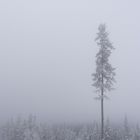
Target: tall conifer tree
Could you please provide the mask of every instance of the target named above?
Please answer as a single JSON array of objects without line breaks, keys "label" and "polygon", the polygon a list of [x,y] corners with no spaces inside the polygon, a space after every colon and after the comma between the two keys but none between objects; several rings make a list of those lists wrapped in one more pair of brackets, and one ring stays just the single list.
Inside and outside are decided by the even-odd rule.
[{"label": "tall conifer tree", "polygon": [[96,91],[98,94],[97,99],[100,99],[101,101],[101,140],[105,139],[104,138],[104,98],[106,98],[107,97],[105,93],[108,91],[111,91],[113,89],[113,85],[115,81],[114,77],[115,75],[115,68],[113,68],[109,61],[109,58],[114,48],[108,37],[109,34],[108,33],[106,30],[106,28],[105,24],[100,24],[98,28],[98,31],[97,36],[95,40],[98,46],[99,46],[99,50],[97,54],[96,55],[96,71],[97,72],[93,73],[93,85],[96,89]]}]

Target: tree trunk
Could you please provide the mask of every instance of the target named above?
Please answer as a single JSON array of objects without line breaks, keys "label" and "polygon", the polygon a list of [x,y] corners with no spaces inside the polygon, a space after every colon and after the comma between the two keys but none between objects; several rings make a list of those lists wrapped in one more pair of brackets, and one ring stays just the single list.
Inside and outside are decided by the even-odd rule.
[{"label": "tree trunk", "polygon": [[[104,91],[103,87],[102,85],[101,93],[101,140],[105,139],[104,138]],[[103,74],[102,76],[102,84],[103,86]]]}]

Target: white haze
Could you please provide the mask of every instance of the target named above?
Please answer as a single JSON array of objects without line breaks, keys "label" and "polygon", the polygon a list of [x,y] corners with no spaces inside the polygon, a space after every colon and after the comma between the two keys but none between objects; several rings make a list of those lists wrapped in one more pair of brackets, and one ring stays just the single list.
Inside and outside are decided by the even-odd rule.
[{"label": "white haze", "polygon": [[98,48],[94,40],[96,36],[98,25],[101,23],[106,23],[110,35],[110,39],[113,43],[116,49],[112,54],[111,61],[113,66],[116,67],[116,81],[115,90],[108,93],[110,100],[105,101],[105,117],[115,121],[121,121],[127,113],[128,119],[140,121],[140,113],[138,109],[140,102],[140,68],[139,64],[140,56],[140,7],[139,9],[140,2],[137,0],[119,0],[115,1],[111,0],[68,0],[11,0],[1,0],[0,3],[0,120],[3,120],[20,115],[22,116],[26,116],[31,113],[36,115],[40,119],[53,122],[62,121],[93,121],[100,118],[100,102],[93,99],[96,95],[92,86],[91,74],[95,71],[95,56],[98,50]]}]

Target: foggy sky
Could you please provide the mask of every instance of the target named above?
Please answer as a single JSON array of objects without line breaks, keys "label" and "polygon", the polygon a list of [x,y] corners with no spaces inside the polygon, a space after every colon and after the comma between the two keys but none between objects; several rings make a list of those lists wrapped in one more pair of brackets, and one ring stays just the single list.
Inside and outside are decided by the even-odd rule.
[{"label": "foggy sky", "polygon": [[111,61],[112,65],[117,68],[116,71],[116,79],[115,90],[108,93],[110,100],[105,101],[105,116],[113,120],[122,120],[127,113],[128,119],[140,121],[140,112],[138,111],[140,103],[140,68],[139,64],[140,56],[139,54],[140,50],[140,11],[139,7],[140,3],[138,0],[108,0],[104,1],[98,0],[25,0],[1,0],[0,3],[0,120],[2,120],[21,115],[25,116],[31,113],[37,115],[38,118],[48,121],[93,121],[96,119],[100,119],[100,102],[95,100],[94,87],[91,86],[92,82],[91,74],[95,71],[95,56],[98,50],[98,48],[94,40],[96,36],[98,25],[101,23],[106,23],[108,32],[110,33],[110,39],[116,49],[112,52]]}]

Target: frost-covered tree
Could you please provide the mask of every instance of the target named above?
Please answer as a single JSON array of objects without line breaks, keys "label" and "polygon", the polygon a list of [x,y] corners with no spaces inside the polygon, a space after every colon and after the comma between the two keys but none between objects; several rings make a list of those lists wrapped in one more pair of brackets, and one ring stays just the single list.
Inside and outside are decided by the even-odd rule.
[{"label": "frost-covered tree", "polygon": [[125,116],[124,121],[124,140],[130,140],[131,138],[131,132],[128,121],[127,116]]},{"label": "frost-covered tree", "polygon": [[107,97],[105,94],[107,91],[111,91],[113,88],[113,84],[115,81],[114,77],[115,75],[115,70],[109,62],[109,58],[114,48],[112,44],[109,40],[108,35],[109,35],[107,31],[106,32],[106,28],[105,24],[100,24],[98,29],[99,31],[95,40],[96,41],[98,46],[99,46],[99,51],[96,55],[96,71],[97,72],[93,73],[93,81],[94,81],[93,85],[96,89],[96,91],[98,94],[97,99],[100,99],[101,101],[101,139],[104,139],[104,98]]},{"label": "frost-covered tree", "polygon": [[132,139],[136,140],[140,140],[140,128],[138,123],[136,126],[135,134],[134,132],[134,138]]},{"label": "frost-covered tree", "polygon": [[37,125],[36,122],[36,117],[31,115],[30,115],[28,119],[25,123],[26,127],[25,125],[24,138],[24,140],[40,140],[40,138]]}]

